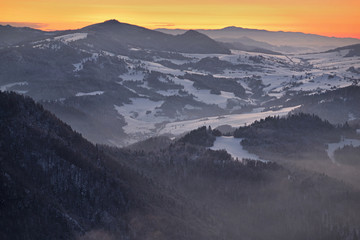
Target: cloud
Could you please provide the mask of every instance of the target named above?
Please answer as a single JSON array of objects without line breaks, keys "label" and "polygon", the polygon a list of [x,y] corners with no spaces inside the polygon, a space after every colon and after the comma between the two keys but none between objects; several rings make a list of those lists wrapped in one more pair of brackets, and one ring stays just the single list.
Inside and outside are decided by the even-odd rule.
[{"label": "cloud", "polygon": [[48,24],[44,23],[25,22],[0,22],[1,25],[10,25],[14,27],[28,27],[38,29],[42,29],[48,26]]}]

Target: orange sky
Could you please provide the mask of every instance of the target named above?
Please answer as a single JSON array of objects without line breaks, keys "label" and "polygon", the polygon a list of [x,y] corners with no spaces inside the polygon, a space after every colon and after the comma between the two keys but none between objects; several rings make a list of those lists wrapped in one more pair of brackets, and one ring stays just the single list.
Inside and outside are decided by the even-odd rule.
[{"label": "orange sky", "polygon": [[194,29],[201,28],[211,29],[232,26],[272,30],[295,31],[341,37],[355,37],[360,38],[360,0],[304,0],[300,1],[284,0],[174,0],[40,0],[0,0],[0,24],[8,24],[20,26],[28,26],[45,30],[56,30],[80,28],[93,23],[102,22],[109,19],[113,19],[150,28],[157,28],[161,27]]}]

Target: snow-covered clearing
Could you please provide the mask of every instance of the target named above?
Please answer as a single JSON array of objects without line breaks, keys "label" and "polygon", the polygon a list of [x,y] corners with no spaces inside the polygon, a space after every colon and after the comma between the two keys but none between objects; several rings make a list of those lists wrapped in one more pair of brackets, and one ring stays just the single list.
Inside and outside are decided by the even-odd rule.
[{"label": "snow-covered clearing", "polygon": [[144,98],[131,98],[131,104],[125,104],[122,106],[114,106],[118,113],[124,117],[127,125],[123,127],[124,131],[128,134],[145,134],[153,132],[155,129],[155,124],[168,120],[168,118],[156,116],[159,110],[157,109],[165,102],[161,101],[152,101],[148,99]]},{"label": "snow-covered clearing", "polygon": [[99,56],[99,54],[97,53],[93,53],[91,57],[85,58],[81,60],[81,62],[73,64],[73,65],[75,69],[72,71],[77,72],[79,72],[77,71],[83,70],[83,64],[84,64],[89,61],[91,61],[96,62]]},{"label": "snow-covered clearing", "polygon": [[76,41],[87,38],[88,33],[72,33],[74,34],[69,34],[56,37],[54,37],[54,40],[59,40],[65,43],[67,43],[71,42]]},{"label": "snow-covered clearing", "polygon": [[192,81],[185,79],[180,79],[176,77],[172,78],[171,78],[176,84],[181,85],[185,88],[183,89],[190,94],[194,95],[194,98],[199,101],[202,102],[209,104],[215,104],[222,108],[226,108],[228,100],[231,99],[235,99],[245,101],[244,99],[241,99],[235,96],[234,93],[222,91],[221,90],[220,94],[211,94],[209,90],[202,89],[198,89],[193,86],[194,83]]},{"label": "snow-covered clearing", "polygon": [[250,153],[246,150],[245,150],[241,144],[242,138],[238,138],[222,136],[223,137],[217,137],[215,142],[214,143],[213,147],[209,149],[216,150],[225,150],[235,159],[237,159],[241,161],[243,159],[249,159],[261,161],[265,161],[267,160],[260,159],[257,155]]},{"label": "snow-covered clearing", "polygon": [[75,97],[76,96],[78,97],[85,96],[90,96],[101,95],[105,92],[103,91],[95,91],[93,92],[87,92],[89,93],[80,92],[76,93]]},{"label": "snow-covered clearing", "polygon": [[0,86],[0,91],[6,91],[15,86],[21,86],[28,85],[28,82],[14,82],[16,83],[11,83],[4,85]]},{"label": "snow-covered clearing", "polygon": [[127,73],[119,75],[119,78],[123,79],[125,81],[143,81],[145,76],[145,73],[141,71],[137,71],[131,70]]}]

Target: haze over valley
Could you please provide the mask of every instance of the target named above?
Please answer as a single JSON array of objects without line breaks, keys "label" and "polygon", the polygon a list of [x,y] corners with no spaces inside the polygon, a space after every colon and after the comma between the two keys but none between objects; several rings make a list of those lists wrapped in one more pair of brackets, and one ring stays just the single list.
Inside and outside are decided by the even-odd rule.
[{"label": "haze over valley", "polygon": [[360,41],[356,38],[339,38],[293,32],[281,32],[231,27],[215,30],[150,29],[118,21],[113,19],[74,30],[44,31],[26,27],[0,26],[0,227],[0,239],[300,239],[333,239],[356,240],[360,237]]}]

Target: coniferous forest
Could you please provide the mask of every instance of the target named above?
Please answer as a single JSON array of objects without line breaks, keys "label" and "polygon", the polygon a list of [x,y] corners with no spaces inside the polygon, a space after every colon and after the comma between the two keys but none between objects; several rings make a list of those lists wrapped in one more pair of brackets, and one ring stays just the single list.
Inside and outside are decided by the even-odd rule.
[{"label": "coniferous forest", "polygon": [[[291,165],[245,159],[241,162],[233,160],[226,151],[210,151],[207,147],[219,132],[205,127],[193,131],[181,138],[164,145],[164,140],[158,140],[164,146],[148,150],[118,148],[92,144],[30,98],[11,93],[0,93],[0,158],[1,196],[0,239],[300,239],[358,239],[360,219],[360,193],[358,189],[326,175]],[[285,119],[269,118],[235,131],[235,136],[246,137],[244,146],[251,147],[253,141],[265,145],[264,150],[268,151],[267,133],[269,129],[284,129],[278,134],[294,131],[300,127],[314,136],[325,130],[328,138],[338,137],[339,131],[350,131],[343,126],[334,126],[314,116],[299,114]],[[253,136],[254,131],[265,135],[259,140]],[[315,144],[312,148],[316,152],[320,151]],[[150,141],[157,146],[156,138]],[[311,126],[318,131],[314,133]],[[290,136],[286,141],[291,142]]]}]

